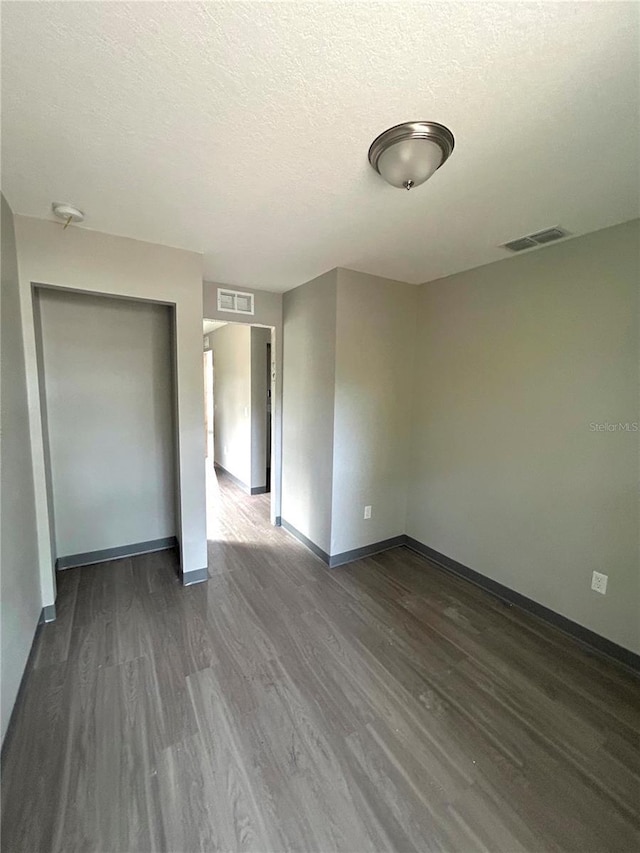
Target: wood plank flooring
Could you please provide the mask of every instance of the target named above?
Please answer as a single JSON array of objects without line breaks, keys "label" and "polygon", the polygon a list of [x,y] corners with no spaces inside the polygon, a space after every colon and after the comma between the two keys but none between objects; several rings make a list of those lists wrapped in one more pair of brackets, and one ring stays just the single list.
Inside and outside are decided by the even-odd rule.
[{"label": "wood plank flooring", "polygon": [[209,583],[185,589],[177,582],[175,556],[166,552],[64,571],[59,577],[58,621],[41,629],[13,726],[4,749],[2,849],[8,853],[173,851],[345,851],[640,851],[640,682],[633,676],[532,617],[506,605],[402,547],[331,571],[286,532],[268,524],[268,496],[248,496],[223,477],[211,482]]}]

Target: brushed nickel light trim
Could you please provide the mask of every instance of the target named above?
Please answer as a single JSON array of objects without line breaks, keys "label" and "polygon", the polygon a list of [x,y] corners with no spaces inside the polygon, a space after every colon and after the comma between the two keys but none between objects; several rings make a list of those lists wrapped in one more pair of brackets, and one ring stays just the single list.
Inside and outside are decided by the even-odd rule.
[{"label": "brushed nickel light trim", "polygon": [[[455,140],[452,132],[445,126],[436,122],[426,121],[413,121],[396,125],[386,130],[375,139],[369,149],[368,158],[371,165],[380,175],[379,163],[380,157],[392,146],[403,141],[421,139],[435,143],[439,146],[442,152],[442,159],[436,170],[444,164],[451,154],[455,145]],[[413,180],[406,180],[403,185],[409,191],[415,184]]]}]

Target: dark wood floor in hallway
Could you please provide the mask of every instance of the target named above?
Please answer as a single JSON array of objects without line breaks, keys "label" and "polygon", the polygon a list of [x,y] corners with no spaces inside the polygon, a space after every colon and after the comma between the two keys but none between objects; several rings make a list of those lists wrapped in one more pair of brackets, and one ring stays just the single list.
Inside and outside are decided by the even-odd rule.
[{"label": "dark wood floor in hallway", "polygon": [[184,590],[177,581],[174,554],[166,552],[65,571],[59,577],[58,621],[42,628],[4,752],[2,850],[13,853],[39,851],[125,853],[136,851],[345,851],[637,851],[640,847],[640,681],[544,624],[401,548],[331,571],[283,530],[268,525],[268,496],[249,497],[222,477],[210,521],[217,540],[209,543],[210,582]]}]

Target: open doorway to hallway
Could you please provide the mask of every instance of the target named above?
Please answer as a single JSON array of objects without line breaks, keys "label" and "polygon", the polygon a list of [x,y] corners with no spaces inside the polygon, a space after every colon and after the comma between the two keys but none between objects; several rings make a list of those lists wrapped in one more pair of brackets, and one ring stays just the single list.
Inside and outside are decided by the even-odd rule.
[{"label": "open doorway to hallway", "polygon": [[207,493],[207,537],[210,542],[234,540],[240,514],[245,522],[255,520],[261,527],[275,515],[272,504],[275,498],[272,488],[277,484],[272,472],[274,425],[274,334],[270,327],[240,323],[205,320],[203,324],[203,360],[205,411],[205,442]]}]

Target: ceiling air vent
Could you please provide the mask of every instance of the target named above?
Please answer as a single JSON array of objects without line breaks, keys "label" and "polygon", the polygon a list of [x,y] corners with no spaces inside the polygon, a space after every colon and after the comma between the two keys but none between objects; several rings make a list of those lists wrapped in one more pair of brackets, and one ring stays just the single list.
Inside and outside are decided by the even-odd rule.
[{"label": "ceiling air vent", "polygon": [[543,244],[560,239],[568,235],[569,233],[558,227],[553,227],[536,233],[530,236],[531,240],[538,244]]},{"label": "ceiling air vent", "polygon": [[513,240],[501,245],[501,247],[513,252],[518,252],[561,239],[569,235],[569,232],[559,227],[553,227]]},{"label": "ceiling air vent", "polygon": [[254,294],[218,288],[217,295],[217,303],[218,311],[224,312],[253,315],[254,313]]},{"label": "ceiling air vent", "polygon": [[511,251],[516,252],[522,251],[526,249],[532,248],[538,245],[535,241],[528,237],[523,237],[503,244],[503,247]]}]

